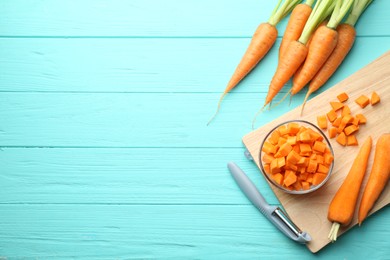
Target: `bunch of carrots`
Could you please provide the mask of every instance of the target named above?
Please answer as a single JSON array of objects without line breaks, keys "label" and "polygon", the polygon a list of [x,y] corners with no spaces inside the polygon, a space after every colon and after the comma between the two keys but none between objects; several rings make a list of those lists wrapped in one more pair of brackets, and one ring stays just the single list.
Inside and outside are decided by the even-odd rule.
[{"label": "bunch of carrots", "polygon": [[253,125],[257,115],[267,107],[291,78],[293,83],[291,88],[278,104],[284,100],[288,95],[296,95],[309,83],[309,87],[302,107],[302,111],[309,96],[323,86],[338,68],[352,47],[356,36],[355,25],[360,16],[373,0],[316,0],[307,0],[303,3],[299,0],[285,0],[283,4],[279,1],[268,22],[259,25],[247,49],[219,100],[217,111],[207,124],[212,121],[219,111],[223,98],[244,79],[263,58],[275,43],[278,33],[276,26],[281,20],[291,12],[290,18],[283,36],[279,51],[278,66],[269,86],[268,93],[262,107],[255,117]]}]

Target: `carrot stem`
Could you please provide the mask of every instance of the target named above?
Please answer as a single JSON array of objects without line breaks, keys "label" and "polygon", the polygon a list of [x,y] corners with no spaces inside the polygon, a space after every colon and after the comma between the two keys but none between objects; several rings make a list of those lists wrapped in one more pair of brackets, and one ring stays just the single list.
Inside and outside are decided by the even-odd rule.
[{"label": "carrot stem", "polygon": [[338,239],[337,238],[338,231],[340,227],[340,223],[334,222],[333,221],[332,227],[328,236],[329,239],[333,242],[334,242]]},{"label": "carrot stem", "polygon": [[316,28],[322,21],[321,19],[325,19],[324,15],[332,5],[333,1],[331,0],[318,0],[308,20],[298,41],[302,43],[302,44],[306,44],[313,32]]},{"label": "carrot stem", "polygon": [[277,7],[274,10],[268,22],[269,23],[272,25],[276,26],[285,16],[289,14],[294,7],[302,1],[303,0],[287,0],[280,6],[280,2],[282,2],[279,0]]},{"label": "carrot stem", "polygon": [[355,0],[354,4],[350,13],[345,21],[345,23],[349,24],[350,25],[355,26],[356,23],[361,15],[371,3],[374,0]]},{"label": "carrot stem", "polygon": [[306,0],[305,4],[311,6],[312,6],[315,0]]},{"label": "carrot stem", "polygon": [[330,29],[331,28],[335,29],[344,17],[349,10],[354,0],[348,0],[344,1],[340,0],[336,0],[336,5],[329,21],[327,25]]}]

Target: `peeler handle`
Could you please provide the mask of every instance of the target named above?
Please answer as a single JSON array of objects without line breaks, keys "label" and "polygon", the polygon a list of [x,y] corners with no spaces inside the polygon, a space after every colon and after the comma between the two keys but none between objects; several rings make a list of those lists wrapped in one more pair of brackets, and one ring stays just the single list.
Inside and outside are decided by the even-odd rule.
[{"label": "peeler handle", "polygon": [[[255,185],[252,182],[240,168],[234,163],[233,162],[229,162],[228,164],[228,168],[231,174],[242,191],[244,193],[254,206],[258,208],[264,215],[268,215],[270,213],[271,207],[265,200],[264,198],[257,189]],[[274,210],[273,208],[272,211]]]}]

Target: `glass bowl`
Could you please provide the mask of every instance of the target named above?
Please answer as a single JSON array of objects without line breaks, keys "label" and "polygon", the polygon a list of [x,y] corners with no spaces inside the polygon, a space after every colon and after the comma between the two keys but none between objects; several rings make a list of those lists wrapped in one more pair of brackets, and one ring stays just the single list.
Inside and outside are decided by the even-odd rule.
[{"label": "glass bowl", "polygon": [[[259,158],[259,162],[261,170],[263,174],[272,185],[276,187],[280,190],[287,193],[292,194],[306,194],[317,190],[323,186],[329,179],[332,173],[333,168],[334,164],[334,152],[330,143],[328,139],[324,133],[315,125],[307,121],[301,120],[290,120],[277,125],[267,134],[262,142],[260,147]],[[267,173],[265,169],[266,163],[263,162],[263,157],[265,153],[263,150],[264,145],[269,138],[275,130],[279,129],[281,126],[290,124],[291,123],[295,123],[306,128],[309,128],[324,138],[320,141],[326,145],[326,149],[328,148],[332,157],[331,163],[327,166],[329,170],[328,171],[325,178],[319,183],[315,185],[309,183],[310,187],[307,189],[290,189],[285,186],[280,184],[274,180],[271,173]],[[295,172],[298,180],[301,173]],[[307,173],[308,175],[311,173]],[[318,156],[318,154],[315,155]]]}]

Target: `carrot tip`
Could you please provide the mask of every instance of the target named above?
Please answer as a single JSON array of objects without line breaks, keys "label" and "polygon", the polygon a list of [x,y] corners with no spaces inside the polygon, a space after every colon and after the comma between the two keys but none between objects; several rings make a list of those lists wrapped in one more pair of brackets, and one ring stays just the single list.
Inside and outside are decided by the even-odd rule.
[{"label": "carrot tip", "polygon": [[228,93],[224,92],[221,96],[218,103],[217,109],[215,113],[208,122],[207,125],[208,127],[210,123],[211,123],[218,113],[220,109],[221,105],[221,103],[223,99],[226,95]]},{"label": "carrot tip", "polygon": [[312,92],[309,90],[308,91],[304,99],[302,106],[300,115],[302,116],[303,115],[303,111],[308,98]]}]

